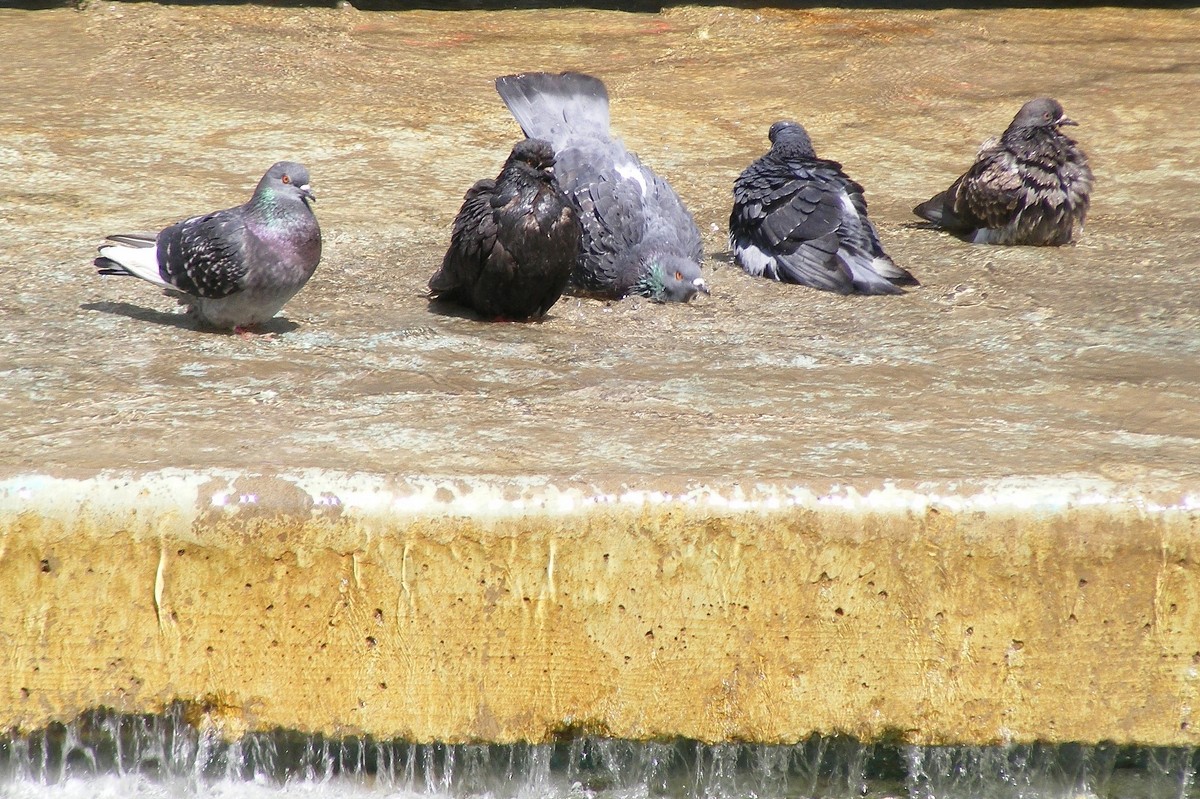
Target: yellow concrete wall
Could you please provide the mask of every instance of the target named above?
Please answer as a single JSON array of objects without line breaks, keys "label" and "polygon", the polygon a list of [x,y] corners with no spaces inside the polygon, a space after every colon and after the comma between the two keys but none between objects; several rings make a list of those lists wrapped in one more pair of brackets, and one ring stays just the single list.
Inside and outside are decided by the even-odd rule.
[{"label": "yellow concrete wall", "polygon": [[1020,509],[967,503],[761,502],[739,504],[709,499],[567,503],[551,492],[521,509],[498,493],[467,516],[452,490],[429,491],[421,508],[377,489],[323,493],[290,479],[192,477],[123,480],[7,482],[0,498],[0,727],[33,728],[102,704],[128,712],[154,711],[175,697],[209,704],[229,732],[279,725],[306,731],[363,732],[423,741],[540,741],[571,727],[617,737],[682,736],[704,740],[796,741],[814,732],[844,732],[867,740],[897,733],[910,742],[1101,741],[1193,746],[1200,743],[1200,530],[1196,512],[1119,502]]}]

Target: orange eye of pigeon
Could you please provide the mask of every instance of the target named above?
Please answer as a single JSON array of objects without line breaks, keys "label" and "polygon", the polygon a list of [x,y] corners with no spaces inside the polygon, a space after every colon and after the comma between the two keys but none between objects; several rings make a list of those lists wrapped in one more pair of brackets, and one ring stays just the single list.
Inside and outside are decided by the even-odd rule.
[{"label": "orange eye of pigeon", "polygon": [[682,271],[676,271],[675,274],[675,279],[681,281],[683,280],[683,276],[681,272]]},{"label": "orange eye of pigeon", "polygon": [[286,184],[290,184],[291,180],[290,178],[291,177],[286,174],[284,174],[281,179],[282,183]]}]

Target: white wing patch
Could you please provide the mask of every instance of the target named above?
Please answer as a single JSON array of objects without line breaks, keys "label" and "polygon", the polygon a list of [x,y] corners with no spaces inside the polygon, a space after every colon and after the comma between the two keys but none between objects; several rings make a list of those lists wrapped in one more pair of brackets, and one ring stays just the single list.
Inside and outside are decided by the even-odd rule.
[{"label": "white wing patch", "polygon": [[649,188],[642,170],[635,164],[627,161],[615,165],[617,173],[625,179],[637,182],[640,186],[643,197],[647,196]]},{"label": "white wing patch", "polygon": [[153,246],[143,247],[133,247],[115,244],[99,247],[99,254],[117,263],[132,275],[167,289],[176,288],[161,278],[157,256],[157,247]]},{"label": "white wing patch", "polygon": [[769,270],[771,276],[774,277],[776,273],[776,263],[775,258],[768,255],[756,246],[752,245],[735,246],[735,256],[741,264],[745,272],[753,276],[761,276]]}]

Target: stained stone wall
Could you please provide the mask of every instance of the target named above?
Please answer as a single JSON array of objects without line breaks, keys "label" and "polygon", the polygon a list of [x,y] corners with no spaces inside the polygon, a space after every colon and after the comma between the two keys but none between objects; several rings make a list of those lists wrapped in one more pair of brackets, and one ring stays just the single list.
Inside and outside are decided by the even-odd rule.
[{"label": "stained stone wall", "polygon": [[1060,487],[1036,497],[1018,492],[932,498],[899,491],[817,497],[800,490],[588,497],[579,492],[429,483],[395,485],[348,478],[218,476],[172,472],[133,479],[9,480],[0,494],[0,629],[7,656],[0,687],[0,727],[34,728],[102,704],[128,712],[151,712],[182,698],[228,734],[268,727],[442,741],[541,741],[574,729],[627,738],[684,736],[703,740],[794,741],[816,732],[932,743],[1043,740],[1195,745],[1200,666],[1200,548],[1195,511],[1157,507]]},{"label": "stained stone wall", "polygon": [[[0,228],[0,727],[34,728],[98,705],[150,712],[177,698],[229,734],[270,725],[449,741],[543,739],[569,728],[617,736],[791,741],[817,731],[925,742],[1114,741],[1196,746],[1200,662],[1200,413],[1200,257],[1197,176],[1200,10],[1173,8],[842,8],[701,4],[630,13],[594,7],[437,9],[440,1],[389,8],[93,2],[81,10],[0,8]],[[614,134],[677,190],[702,231],[709,295],[687,305],[565,297],[539,325],[494,325],[432,309],[423,296],[468,186],[496,173],[521,132],[493,89],[496,76],[537,69],[592,72],[608,85]],[[245,200],[268,165],[283,158],[305,163],[317,193],[324,257],[313,279],[254,340],[202,331],[150,284],[94,274],[95,247],[110,233],[148,230]],[[768,147],[767,130],[779,118],[802,121],[818,150],[863,185],[885,250],[922,285],[898,297],[845,297],[750,277],[731,261],[726,238],[733,180]],[[924,226],[910,209],[952,182],[1030,97],[1059,98],[1097,177],[1085,230],[1062,248],[976,247]]]}]

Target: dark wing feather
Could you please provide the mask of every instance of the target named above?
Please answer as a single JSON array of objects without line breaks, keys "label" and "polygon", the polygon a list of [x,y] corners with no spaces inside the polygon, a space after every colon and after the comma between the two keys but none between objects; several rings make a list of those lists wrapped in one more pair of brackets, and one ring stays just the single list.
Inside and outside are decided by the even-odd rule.
[{"label": "dark wing feather", "polygon": [[841,231],[843,242],[873,257],[886,257],[876,229],[870,220],[863,187],[838,169],[837,184],[845,194],[857,215],[857,220],[844,219]]},{"label": "dark wing feather", "polygon": [[1000,228],[1010,223],[1019,212],[1024,202],[1026,189],[1017,158],[1005,149],[995,149],[983,154],[973,165],[948,191],[952,212],[965,225],[972,229],[981,228]]},{"label": "dark wing feather", "polygon": [[949,190],[946,190],[919,204],[913,210],[914,214],[930,222],[951,230],[958,230],[963,229],[963,223],[955,217],[953,213],[948,207],[948,200]]},{"label": "dark wing feather", "polygon": [[1003,227],[1018,213],[1022,191],[1022,182],[1015,156],[995,140],[989,140],[980,150],[973,165],[947,189],[915,207],[914,214],[950,231],[961,234],[969,234],[979,229]]},{"label": "dark wing feather", "polygon": [[545,235],[535,209],[537,189],[524,175],[500,180],[490,202],[493,221],[497,232],[496,239],[510,257],[503,259],[504,263],[489,263],[488,270],[510,275],[515,274],[518,263],[531,262],[538,257],[541,241]]},{"label": "dark wing feather", "polygon": [[853,289],[852,274],[839,256],[840,243],[835,231],[823,236],[805,241],[791,252],[777,257],[774,278],[781,281],[803,285],[844,294],[851,293]]},{"label": "dark wing feather", "polygon": [[[869,217],[864,187],[841,171],[840,165],[833,162],[826,162],[836,168],[837,181],[846,194],[857,215],[857,220],[851,224],[849,219],[839,231],[844,246],[862,253],[870,263],[869,269],[895,286],[919,286],[919,282],[911,273],[896,264],[884,250],[877,229]],[[856,281],[855,290],[865,293],[893,293],[882,283],[872,281],[870,285],[864,284],[861,279]]]},{"label": "dark wing feather", "polygon": [[246,232],[241,207],[192,218],[166,228],[158,235],[157,256],[162,277],[181,291],[193,296],[216,299],[228,296],[240,290],[249,268],[245,256]]},{"label": "dark wing feather", "polygon": [[765,215],[762,225],[762,234],[781,252],[793,251],[808,241],[820,238],[836,230],[840,224],[842,211],[834,196],[827,187],[800,180],[791,180],[766,198]]},{"label": "dark wing feather", "polygon": [[838,200],[839,190],[822,171],[805,164],[775,159],[769,154],[747,169],[735,184],[735,205],[730,225],[735,235],[775,258],[774,272],[766,275],[774,279],[845,293],[852,290],[852,276],[837,256],[840,243],[837,232],[842,220],[843,211]]},{"label": "dark wing feather", "polygon": [[584,291],[620,296],[636,283],[640,276],[636,265],[627,256],[644,239],[646,213],[639,184],[622,176],[608,162],[593,164],[582,149],[572,148],[557,155],[556,173],[560,186],[576,206],[583,231],[581,253],[571,282]]},{"label": "dark wing feather", "polygon": [[518,174],[504,184],[492,201],[493,213],[498,229],[498,243],[485,267],[484,279],[477,294],[477,307],[495,316],[522,318],[542,316],[561,296],[579,256],[581,230],[575,210],[552,181]]},{"label": "dark wing feather", "polygon": [[443,298],[466,303],[489,255],[496,246],[498,231],[492,208],[492,197],[497,183],[490,178],[479,181],[466,192],[463,204],[454,222],[450,244],[441,267],[430,280],[428,288],[432,299]]}]

